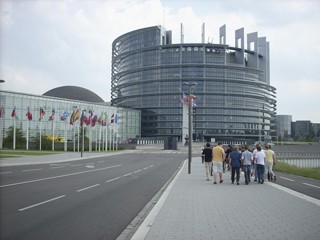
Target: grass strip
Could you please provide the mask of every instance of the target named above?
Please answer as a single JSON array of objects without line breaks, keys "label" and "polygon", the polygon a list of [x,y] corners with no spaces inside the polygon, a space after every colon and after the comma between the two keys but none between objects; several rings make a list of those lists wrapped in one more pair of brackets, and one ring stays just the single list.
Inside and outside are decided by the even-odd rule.
[{"label": "grass strip", "polygon": [[320,168],[300,168],[296,166],[287,164],[280,161],[278,161],[274,168],[275,171],[290,174],[316,179],[320,180]]},{"label": "grass strip", "polygon": [[20,156],[42,156],[47,155],[58,154],[58,152],[48,152],[32,151],[0,151],[0,157],[4,155],[7,157],[10,156],[15,156],[13,157]]}]

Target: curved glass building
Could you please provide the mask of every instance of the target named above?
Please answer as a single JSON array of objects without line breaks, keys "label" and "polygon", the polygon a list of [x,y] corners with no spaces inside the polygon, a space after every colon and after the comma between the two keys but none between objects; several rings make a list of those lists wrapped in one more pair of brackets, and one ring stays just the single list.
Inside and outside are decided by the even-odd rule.
[{"label": "curved glass building", "polygon": [[193,93],[196,97],[193,112],[193,137],[200,140],[209,140],[213,138],[217,141],[242,141],[249,142],[268,139],[275,134],[276,88],[270,85],[269,70],[269,44],[264,37],[259,37],[257,32],[247,34],[247,45],[245,49],[244,28],[235,31],[235,46],[226,45],[226,25],[222,26],[219,30],[219,43],[205,43],[205,28],[203,23],[202,30],[202,43],[184,43],[183,27],[181,24],[181,42],[176,44],[172,44],[172,32],[167,30],[162,26],[155,26],[136,30],[122,35],[115,39],[112,45],[112,76],[111,97],[112,105],[134,108],[141,110],[141,137],[169,136],[178,137],[181,141],[186,134],[186,130],[184,105],[179,100],[185,94]]}]

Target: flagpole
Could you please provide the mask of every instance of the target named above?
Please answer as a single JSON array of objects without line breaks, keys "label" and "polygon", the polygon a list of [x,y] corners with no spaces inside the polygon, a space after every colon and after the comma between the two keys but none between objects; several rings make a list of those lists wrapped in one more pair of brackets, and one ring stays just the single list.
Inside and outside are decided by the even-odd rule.
[{"label": "flagpole", "polygon": [[77,141],[78,153],[80,149],[80,125],[79,123],[78,130],[78,143]]},{"label": "flagpole", "polygon": [[52,119],[52,151],[54,151],[54,119]]},{"label": "flagpole", "polygon": [[26,136],[27,134],[26,138],[27,136],[26,141],[26,150],[28,150],[29,146],[28,141],[29,143],[29,121],[27,118],[27,129]]},{"label": "flagpole", "polygon": [[88,130],[89,142],[89,146],[88,149],[90,153],[92,150],[92,131],[90,129],[90,124],[88,126]]},{"label": "flagpole", "polygon": [[98,130],[99,132],[98,128],[96,129],[94,130],[96,130],[95,133],[95,150],[97,153],[98,149],[98,143],[99,145],[98,140]]},{"label": "flagpole", "polygon": [[67,151],[67,137],[66,124],[66,120],[63,122],[65,123],[64,126],[64,151]]},{"label": "flagpole", "polygon": [[41,151],[42,138],[41,135],[42,122],[40,119],[40,139],[39,150]]},{"label": "flagpole", "polygon": [[107,144],[108,135],[107,134],[108,127],[106,124],[105,135],[105,151],[108,151]]},{"label": "flagpole", "polygon": [[115,124],[113,124],[113,140],[112,149],[114,152],[115,148]]},{"label": "flagpole", "polygon": [[98,147],[99,151],[100,153],[101,140],[102,140],[101,137],[101,124],[99,127],[99,149]]},{"label": "flagpole", "polygon": [[[4,148],[3,147],[3,131],[2,122],[2,118],[5,116],[2,115],[0,119],[0,149]],[[1,112],[3,110],[1,109],[0,109]],[[2,112],[1,114],[3,114]]]},{"label": "flagpole", "polygon": [[14,117],[14,125],[13,140],[13,148],[15,151],[16,147],[16,114]]},{"label": "flagpole", "polygon": [[74,153],[76,149],[76,136],[75,138],[76,132],[74,124],[72,127],[73,133],[73,149]]},{"label": "flagpole", "polygon": [[110,134],[109,141],[109,150],[111,151],[112,150],[111,145],[112,147],[112,131],[111,126],[110,124],[109,133]]}]

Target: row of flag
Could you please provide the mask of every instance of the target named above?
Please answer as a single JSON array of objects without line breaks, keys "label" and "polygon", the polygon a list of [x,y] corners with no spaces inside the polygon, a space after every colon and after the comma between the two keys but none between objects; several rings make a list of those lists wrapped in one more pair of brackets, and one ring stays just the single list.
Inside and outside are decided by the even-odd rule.
[{"label": "row of flag", "polygon": [[[70,115],[70,120],[69,122],[72,126],[78,120],[80,120],[80,124],[81,128],[85,123],[87,126],[91,126],[94,127],[97,123],[102,126],[106,126],[108,123],[113,124],[117,124],[118,122],[118,115],[116,114],[112,114],[110,119],[110,123],[108,120],[107,113],[105,112],[101,112],[99,118],[97,114],[93,114],[93,110],[83,110],[80,117],[80,109],[76,109],[70,114],[66,111],[63,112],[59,117],[60,117],[60,121],[67,121],[67,119]],[[42,107],[40,107],[39,114],[39,121],[42,121],[46,113]],[[31,121],[33,118],[32,114],[29,107],[28,106],[26,115],[28,120]],[[55,108],[53,108],[51,114],[48,119],[48,121],[53,121],[55,116]],[[16,107],[14,107],[12,111],[11,116],[13,118],[18,119],[16,112]],[[2,118],[4,114],[4,108],[0,106],[0,118]]]}]

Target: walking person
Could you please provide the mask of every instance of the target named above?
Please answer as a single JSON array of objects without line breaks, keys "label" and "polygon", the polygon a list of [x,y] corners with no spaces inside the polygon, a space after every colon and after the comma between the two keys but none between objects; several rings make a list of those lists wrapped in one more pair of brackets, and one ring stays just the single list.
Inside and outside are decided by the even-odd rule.
[{"label": "walking person", "polygon": [[224,171],[225,173],[225,169],[227,166],[227,170],[230,171],[229,156],[229,155],[232,151],[232,146],[230,145],[228,145],[228,147],[225,152],[225,158],[223,170],[224,170],[223,173]]},{"label": "walking person", "polygon": [[264,176],[265,164],[266,156],[260,145],[257,147],[257,151],[255,155],[255,156],[257,167],[257,171],[258,183],[264,184]]},{"label": "walking person", "polygon": [[219,179],[221,184],[223,182],[222,175],[222,169],[223,161],[225,157],[225,153],[221,142],[219,142],[217,146],[214,147],[212,151],[213,151],[213,172],[214,184],[217,184],[217,176],[219,173]]},{"label": "walking person", "polygon": [[246,150],[242,153],[241,160],[243,168],[245,180],[245,184],[248,185],[251,180],[251,168],[253,160],[253,154],[247,149],[249,149],[248,145],[245,145],[244,149]]},{"label": "walking person", "polygon": [[265,174],[268,175],[268,180],[271,181],[276,180],[276,177],[273,171],[273,167],[276,163],[276,158],[275,154],[273,150],[271,150],[271,146],[270,145],[266,145],[265,148],[266,161],[265,168]]},{"label": "walking person", "polygon": [[232,149],[234,150],[229,154],[229,158],[231,166],[231,178],[232,184],[234,184],[235,176],[236,173],[236,179],[237,185],[239,185],[240,175],[241,160],[241,156],[242,154],[240,150],[239,152],[239,148],[240,147],[236,146]]},{"label": "walking person", "polygon": [[260,144],[256,144],[255,147],[255,149],[253,151],[253,158],[252,169],[252,173],[254,176],[254,180],[256,183],[258,176],[257,172],[256,157],[257,149],[260,145],[261,148]]},{"label": "walking person", "polygon": [[206,148],[203,149],[202,154],[204,157],[205,170],[206,172],[207,181],[211,181],[210,180],[209,176],[212,174],[212,146],[211,148],[209,141],[206,145]]}]

